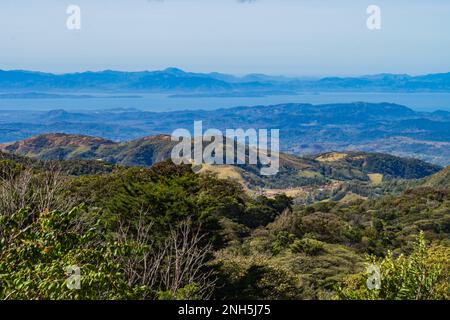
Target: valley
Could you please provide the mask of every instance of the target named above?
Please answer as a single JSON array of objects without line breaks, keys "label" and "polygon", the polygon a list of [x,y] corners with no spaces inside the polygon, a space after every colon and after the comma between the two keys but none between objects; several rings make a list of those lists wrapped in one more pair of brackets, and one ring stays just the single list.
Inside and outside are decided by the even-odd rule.
[{"label": "valley", "polygon": [[12,142],[29,138],[43,133],[58,132],[69,134],[78,134],[101,137],[117,142],[125,142],[138,139],[144,136],[163,134],[169,135],[179,127],[192,131],[194,121],[203,121],[204,130],[211,128],[222,130],[229,128],[255,128],[280,129],[280,147],[283,152],[298,155],[304,155],[353,150],[358,151],[387,153],[404,157],[416,158],[443,166],[450,164],[450,112],[443,111],[429,112],[418,112],[404,106],[386,103],[361,103],[316,105],[304,104],[288,104],[265,106],[226,108],[212,111],[200,110],[191,110],[171,112],[149,112],[132,109],[117,109],[98,111],[70,112],[65,110],[39,111],[0,111],[0,142]]},{"label": "valley", "polygon": [[[351,198],[357,196],[365,198],[369,196],[379,196],[401,190],[401,184],[408,185],[407,181],[411,181],[429,176],[441,170],[440,166],[413,159],[401,158],[385,154],[357,152],[331,152],[322,154],[301,157],[282,153],[280,157],[280,168],[278,174],[271,176],[261,175],[257,165],[202,165],[200,171],[214,174],[220,179],[230,179],[239,183],[249,194],[273,197],[278,194],[285,194],[295,199],[297,203],[309,203],[319,200],[331,199],[338,200]],[[147,167],[170,159],[172,148],[177,144],[167,135],[150,136],[127,142],[115,142],[101,138],[69,134],[46,134],[13,143],[0,144],[0,150],[19,156],[23,156],[40,161],[52,161],[56,160],[73,161],[82,160],[126,167],[135,166]]]},{"label": "valley", "polygon": [[[418,269],[436,274],[430,281],[433,291],[427,289],[423,299],[448,299],[448,272],[450,211],[449,196],[449,136],[450,116],[448,112],[418,112],[403,106],[392,104],[351,103],[324,105],[292,104],[223,109],[211,111],[185,111],[158,113],[127,109],[86,112],[70,112],[63,110],[23,112],[1,111],[0,176],[0,223],[0,231],[8,245],[0,249],[0,268],[7,285],[14,278],[31,284],[17,289],[13,284],[0,287],[0,297],[16,298],[45,297],[94,299],[99,298],[168,299],[400,299],[417,297],[398,284],[374,293],[365,287],[367,257],[380,264],[386,283],[396,283],[392,275],[406,269],[402,282],[413,283]],[[260,164],[220,165],[174,165],[170,159],[174,143],[169,133],[178,128],[192,129],[193,120],[202,120],[204,128],[251,127],[279,127],[282,151],[279,156],[279,172],[272,176],[261,175]],[[33,269],[40,274],[39,282],[49,286],[57,281],[64,287],[64,275],[54,274],[52,270],[61,270],[67,259],[76,259],[83,267],[85,281],[91,281],[77,296],[59,287],[50,291],[32,285],[37,282],[28,276]],[[177,261],[191,261],[183,253],[188,246],[195,257],[195,266],[185,265],[186,277],[179,278],[175,286],[170,285]],[[16,253],[35,252],[33,259],[18,260]],[[149,264],[153,271],[151,279],[146,269]],[[411,292],[416,292],[418,285],[411,284]],[[101,287],[101,291],[91,291],[92,286]]]}]

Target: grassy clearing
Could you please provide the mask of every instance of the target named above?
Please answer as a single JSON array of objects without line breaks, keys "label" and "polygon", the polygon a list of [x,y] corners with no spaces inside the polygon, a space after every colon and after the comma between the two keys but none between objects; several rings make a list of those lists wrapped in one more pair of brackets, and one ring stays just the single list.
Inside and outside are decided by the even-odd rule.
[{"label": "grassy clearing", "polygon": [[309,170],[300,170],[298,173],[298,174],[300,177],[309,178],[319,178],[323,176],[318,172]]},{"label": "grassy clearing", "polygon": [[317,161],[324,162],[329,162],[338,161],[344,159],[349,155],[345,153],[341,153],[335,152],[334,153],[330,153],[322,155],[316,158]]},{"label": "grassy clearing", "polygon": [[244,183],[244,178],[243,180],[242,176],[236,167],[225,165],[213,165],[203,164],[201,170],[199,171],[204,173],[207,172],[215,173],[219,179],[226,179],[230,178],[236,180],[241,183]]},{"label": "grassy clearing", "polygon": [[383,174],[375,173],[370,173],[372,174],[368,174],[368,176],[370,180],[373,185],[380,185],[383,180]]}]

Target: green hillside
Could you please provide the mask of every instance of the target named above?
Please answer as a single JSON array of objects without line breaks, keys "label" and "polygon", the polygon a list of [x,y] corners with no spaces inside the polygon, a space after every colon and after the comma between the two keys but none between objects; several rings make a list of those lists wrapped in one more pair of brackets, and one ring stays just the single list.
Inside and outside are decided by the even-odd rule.
[{"label": "green hillside", "polygon": [[[117,166],[84,175],[66,175],[60,168],[76,164],[78,160],[43,162],[8,155],[0,162],[0,299],[315,299],[449,299],[449,274],[450,189],[419,186],[397,195],[390,195],[375,199],[347,198],[346,202],[322,201],[307,205],[295,205],[292,198],[279,194],[272,198],[250,195],[233,179],[219,179],[213,174],[195,174],[189,165],[176,166],[168,161],[158,163],[149,168]],[[383,280],[381,290],[367,292],[365,267],[368,255],[371,262],[380,264]],[[66,265],[77,265],[82,269],[81,290],[66,290]],[[445,170],[428,179],[435,181],[449,172]],[[288,157],[292,167],[302,164]],[[312,167],[317,163],[309,160]]]},{"label": "green hillside", "polygon": [[[278,188],[282,189],[309,186],[327,185],[335,181],[358,181],[362,183],[377,185],[384,181],[389,181],[393,179],[419,179],[440,171],[440,167],[415,159],[402,158],[384,154],[356,152],[330,153],[306,157],[301,157],[280,153],[280,169],[278,174],[274,176],[261,176],[259,165],[239,165],[234,170],[236,175],[250,188]],[[165,135],[151,136],[127,142],[118,143],[100,138],[77,135],[55,134],[46,134],[13,143],[0,145],[1,150],[14,154],[41,160],[95,160],[113,164],[129,166],[150,166],[156,163],[169,159],[171,151],[175,143],[170,140],[170,136]]]},{"label": "green hillside", "polygon": [[443,189],[450,189],[450,166],[445,168],[439,172],[431,176],[426,178],[424,181],[424,185],[436,188]]}]

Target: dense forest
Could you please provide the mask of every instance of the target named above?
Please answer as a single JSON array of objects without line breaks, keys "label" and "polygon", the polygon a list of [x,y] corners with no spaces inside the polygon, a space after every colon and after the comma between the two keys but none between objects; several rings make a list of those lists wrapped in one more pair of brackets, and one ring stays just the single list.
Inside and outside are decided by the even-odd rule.
[{"label": "dense forest", "polygon": [[[0,299],[449,299],[449,273],[450,194],[448,168],[415,183],[395,194],[341,201],[326,200],[300,204],[284,194],[278,194],[272,197],[250,193],[236,180],[219,178],[215,173],[194,173],[188,165],[177,166],[166,160],[149,167],[111,165],[97,161],[81,160],[39,161],[3,153],[0,162]],[[366,285],[372,275],[366,271],[369,265],[378,266],[381,279],[379,286],[372,290]],[[80,268],[80,286],[75,289],[67,287],[73,267]]]}]

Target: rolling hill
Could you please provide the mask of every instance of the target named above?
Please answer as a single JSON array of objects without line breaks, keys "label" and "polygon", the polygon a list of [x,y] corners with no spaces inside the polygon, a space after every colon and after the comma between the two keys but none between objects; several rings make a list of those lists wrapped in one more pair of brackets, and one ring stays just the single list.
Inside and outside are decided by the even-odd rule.
[{"label": "rolling hill", "polygon": [[[326,185],[338,182],[357,181],[370,185],[378,185],[385,181],[396,179],[418,179],[429,176],[439,171],[440,167],[415,159],[402,158],[385,154],[357,152],[337,152],[301,157],[280,153],[280,169],[278,174],[274,176],[260,176],[260,165],[214,166],[204,166],[201,171],[212,171],[223,177],[231,177],[240,181],[251,189],[257,188],[282,189]],[[90,160],[126,166],[149,166],[169,159],[172,148],[177,143],[170,141],[170,136],[162,135],[146,137],[127,142],[114,142],[110,140],[89,136],[62,134],[47,134],[12,143],[0,144],[0,150],[15,155],[23,156],[39,160]]]},{"label": "rolling hill", "polygon": [[97,160],[116,164],[149,166],[157,162],[164,161],[170,157],[171,147],[175,144],[170,141],[170,136],[163,135],[151,137],[146,137],[126,143],[117,143],[106,139],[82,135],[62,134],[57,133],[55,134],[46,134],[37,136],[21,141],[1,145],[0,149],[4,151],[40,160]]},{"label": "rolling hill", "polygon": [[450,165],[442,170],[435,174],[424,179],[424,181],[423,185],[425,186],[432,187],[438,189],[445,189],[450,190]]}]

